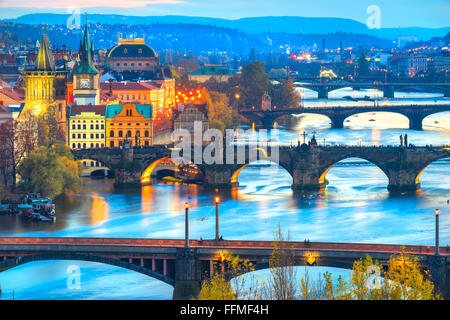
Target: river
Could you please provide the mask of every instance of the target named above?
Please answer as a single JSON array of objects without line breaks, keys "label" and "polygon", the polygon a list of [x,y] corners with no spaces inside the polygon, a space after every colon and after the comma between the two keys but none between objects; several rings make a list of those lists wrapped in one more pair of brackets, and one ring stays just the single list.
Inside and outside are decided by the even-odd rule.
[{"label": "river", "polygon": [[[432,245],[434,241],[434,209],[441,209],[440,243],[444,246],[450,244],[450,208],[446,202],[450,197],[450,159],[437,161],[427,167],[420,177],[422,189],[413,194],[391,195],[386,188],[388,181],[382,170],[362,159],[347,159],[336,164],[327,174],[329,184],[323,192],[302,197],[295,197],[290,187],[292,179],[288,173],[279,167],[256,163],[243,169],[238,178],[240,186],[235,192],[221,193],[220,216],[220,232],[225,239],[247,239],[270,240],[278,223],[296,240],[406,244]],[[214,238],[214,212],[213,194],[197,185],[160,184],[131,189],[115,189],[111,180],[84,179],[82,191],[77,194],[56,198],[57,219],[55,223],[31,222],[18,217],[0,216],[0,236],[31,236],[184,238],[184,202],[190,202],[190,233],[192,238]],[[26,264],[0,273],[1,299],[36,299],[171,299],[173,289],[166,284],[128,270],[95,263],[76,261],[45,261]],[[437,145],[450,144],[450,111],[428,117],[424,122],[424,131],[407,130],[408,121],[400,115],[386,114],[363,114],[349,118],[345,129],[330,129],[328,119],[315,115],[299,118],[292,129],[277,129],[280,142],[287,143],[296,142],[304,130],[310,138],[314,131],[319,143],[376,145],[399,144],[399,134],[407,133],[409,142],[419,146],[427,144]],[[74,265],[81,270],[81,286],[76,290],[67,285],[69,267]],[[324,268],[312,267],[317,272]],[[345,270],[333,270],[338,274]]]}]

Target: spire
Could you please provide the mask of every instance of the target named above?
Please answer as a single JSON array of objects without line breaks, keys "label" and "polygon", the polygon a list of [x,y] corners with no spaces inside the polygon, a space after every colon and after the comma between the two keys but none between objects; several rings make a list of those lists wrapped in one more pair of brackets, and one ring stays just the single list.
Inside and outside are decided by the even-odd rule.
[{"label": "spire", "polygon": [[41,39],[39,51],[35,62],[35,66],[37,70],[48,71],[53,71],[56,69],[50,44],[50,42],[47,33],[44,32],[42,35],[42,39]]},{"label": "spire", "polygon": [[93,61],[93,47],[89,37],[87,19],[87,13],[86,15],[86,21],[84,33],[83,41],[80,40],[79,62],[79,67],[77,68],[75,73],[89,73],[98,74],[99,72],[95,67]]}]

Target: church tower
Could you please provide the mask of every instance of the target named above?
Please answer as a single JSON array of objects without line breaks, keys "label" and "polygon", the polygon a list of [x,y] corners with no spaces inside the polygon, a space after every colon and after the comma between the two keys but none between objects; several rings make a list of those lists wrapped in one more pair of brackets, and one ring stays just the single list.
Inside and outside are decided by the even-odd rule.
[{"label": "church tower", "polygon": [[100,105],[100,72],[94,67],[93,58],[94,53],[93,46],[89,39],[87,20],[86,16],[86,23],[84,33],[83,41],[80,41],[79,59],[78,66],[76,66],[73,72],[73,87],[74,105]]},{"label": "church tower", "polygon": [[51,106],[55,109],[53,111],[62,135],[65,131],[66,113],[65,94],[65,86],[67,73],[65,69],[58,69],[56,68],[49,38],[46,32],[43,32],[38,54],[33,67],[29,68],[24,68],[23,75],[23,80],[25,92],[25,102],[24,111],[28,111],[35,116],[39,116],[46,113]]}]

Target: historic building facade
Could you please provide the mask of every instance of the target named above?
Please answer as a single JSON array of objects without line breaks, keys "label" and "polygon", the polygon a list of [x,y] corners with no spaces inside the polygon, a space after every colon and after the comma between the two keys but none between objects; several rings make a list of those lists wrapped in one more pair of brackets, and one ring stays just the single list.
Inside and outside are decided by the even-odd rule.
[{"label": "historic building facade", "polygon": [[203,133],[209,129],[209,123],[206,110],[206,104],[194,104],[190,103],[186,104],[182,104],[180,103],[174,115],[174,130],[178,130],[183,129],[188,130],[191,135],[191,142],[194,143],[194,131],[196,122],[200,127],[203,138]]},{"label": "historic building facade", "polygon": [[101,148],[106,147],[106,136],[105,105],[90,105],[86,106],[69,106],[69,147],[72,149]]},{"label": "historic building facade", "polygon": [[112,148],[123,146],[125,141],[129,141],[134,146],[149,146],[153,144],[153,123],[152,106],[148,105],[130,104],[114,105],[107,105],[105,117],[106,119],[106,146]]}]

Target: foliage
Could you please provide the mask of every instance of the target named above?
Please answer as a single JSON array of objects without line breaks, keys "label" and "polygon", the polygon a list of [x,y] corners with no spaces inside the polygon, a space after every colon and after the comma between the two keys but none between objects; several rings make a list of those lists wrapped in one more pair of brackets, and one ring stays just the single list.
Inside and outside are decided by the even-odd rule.
[{"label": "foliage", "polygon": [[81,183],[81,179],[79,176],[79,169],[78,165],[73,159],[66,146],[61,143],[57,143],[49,147],[42,146],[31,152],[28,157],[24,158],[17,169],[21,179],[19,186],[22,190],[29,192],[38,192],[47,197],[55,197],[61,194],[79,190]]},{"label": "foliage", "polygon": [[292,78],[287,80],[280,80],[280,84],[274,86],[272,92],[272,106],[276,106],[278,108],[297,108],[300,102],[300,98],[299,94],[295,91],[295,87]]},{"label": "foliage", "polygon": [[285,236],[279,223],[278,227],[274,234],[273,249],[269,261],[270,273],[270,277],[268,281],[268,285],[265,289],[265,295],[267,299],[278,300],[290,300],[294,299],[297,291],[296,280],[295,257],[295,253],[293,247],[288,244],[289,238],[289,233]]},{"label": "foliage", "polygon": [[220,259],[225,266],[225,273],[216,272],[209,280],[204,280],[199,294],[198,299],[203,300],[234,300],[244,298],[249,295],[249,290],[244,290],[247,286],[248,281],[247,277],[241,276],[247,273],[254,271],[254,265],[248,260],[244,260],[229,252],[221,252]]},{"label": "foliage", "polygon": [[271,88],[271,84],[267,75],[265,72],[265,67],[264,63],[259,61],[255,61],[244,66],[242,72],[239,83],[240,93],[239,105],[243,106],[248,108],[253,106],[258,107],[261,105],[261,100],[264,93],[269,92]]},{"label": "foliage", "polygon": [[[338,284],[334,286],[331,274],[325,272],[324,277],[325,281],[321,283],[321,279],[315,282],[311,282],[307,273],[301,280],[300,287],[300,298],[310,300],[320,299],[331,300],[432,300],[440,297],[433,293],[434,289],[433,283],[427,278],[427,274],[422,274],[418,258],[403,253],[397,256],[392,256],[389,261],[388,270],[383,274],[382,267],[377,261],[374,262],[370,256],[354,262],[351,275],[347,281],[341,277],[338,278]],[[377,269],[381,272],[378,274],[372,272]]]}]

